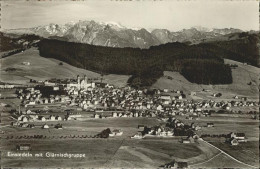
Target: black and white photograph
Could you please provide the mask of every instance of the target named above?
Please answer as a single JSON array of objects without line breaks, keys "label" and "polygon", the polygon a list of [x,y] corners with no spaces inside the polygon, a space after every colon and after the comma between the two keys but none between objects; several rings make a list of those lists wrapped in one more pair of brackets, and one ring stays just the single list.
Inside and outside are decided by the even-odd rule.
[{"label": "black and white photograph", "polygon": [[138,168],[188,168],[192,169],[207,168],[218,168],[259,169],[259,92],[260,66],[259,1],[254,0],[86,0],[0,0],[0,168]]}]

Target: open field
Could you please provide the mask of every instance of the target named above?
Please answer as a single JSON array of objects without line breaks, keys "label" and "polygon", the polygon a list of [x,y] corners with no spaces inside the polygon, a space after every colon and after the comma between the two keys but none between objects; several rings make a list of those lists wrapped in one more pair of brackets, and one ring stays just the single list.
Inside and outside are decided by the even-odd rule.
[{"label": "open field", "polygon": [[226,143],[220,142],[212,142],[210,143],[217,147],[234,157],[239,160],[245,163],[255,166],[259,166],[259,142],[257,141],[250,141],[246,143],[240,143],[240,144],[236,146],[232,146]]},{"label": "open field", "polygon": [[192,165],[191,168],[249,168],[248,166],[240,163],[236,161],[232,160],[226,155],[222,153],[220,153],[218,154],[208,161],[207,161],[204,163],[199,164],[195,165]]},{"label": "open field", "polygon": [[[41,57],[37,48],[31,48],[21,53],[16,54],[5,58],[1,58],[0,61],[1,66],[0,69],[0,81],[10,83],[24,84],[29,82],[30,79],[39,80],[46,80],[52,78],[74,78],[78,75],[82,76],[87,75],[88,78],[96,78],[100,79],[101,78],[100,74],[83,69],[77,68],[68,64],[63,62],[63,65],[59,65],[60,61],[55,59]],[[129,76],[119,75],[114,75],[103,75],[103,81],[112,84],[120,86],[124,86],[128,80]],[[16,71],[4,71],[8,68],[16,68]],[[30,65],[23,65],[22,62],[30,62]]]},{"label": "open field", "polygon": [[[53,167],[57,166],[64,167],[68,167],[68,163],[72,167],[141,167],[156,168],[172,161],[172,160],[188,162],[191,167],[218,167],[220,162],[223,167],[246,167],[242,164],[234,161],[224,154],[221,153],[216,149],[201,141],[190,144],[186,144],[180,143],[180,137],[166,139],[158,138],[153,138],[137,140],[128,138],[138,131],[137,126],[139,124],[151,126],[161,123],[156,118],[112,118],[110,119],[93,119],[82,121],[62,121],[63,129],[61,130],[54,129],[50,124],[58,122],[49,122],[50,129],[42,129],[38,127],[31,129],[8,127],[3,128],[7,136],[42,135],[47,135],[46,139],[2,139],[1,148],[3,152],[14,151],[16,145],[23,143],[29,143],[32,147],[32,153],[46,152],[63,153],[86,153],[85,159],[72,159],[39,157],[35,157],[28,160],[21,158],[5,157],[3,159],[3,166],[14,167],[19,165],[22,167],[34,167],[39,166],[39,163],[45,164],[48,159],[47,167]],[[246,136],[250,139],[256,138],[257,129],[251,129],[257,124],[241,117],[236,118],[232,117],[228,118],[218,117],[207,117],[209,121],[214,121],[215,127],[209,128],[202,128],[201,133],[217,134],[230,133],[227,131],[242,132],[245,130]],[[245,143],[243,147],[234,149],[219,140],[214,142],[210,142],[234,157],[239,149],[244,149],[237,158],[245,163],[257,166],[256,159],[258,155],[256,141]],[[83,135],[94,135],[106,128],[115,129],[122,129],[124,134],[118,137],[105,139],[89,138],[79,138]],[[59,138],[65,136],[80,136],[75,138]],[[200,124],[206,124],[206,119],[201,119]],[[250,155],[251,161],[247,161]],[[247,153],[247,157],[242,155]]]},{"label": "open field", "polygon": [[[44,164],[48,167],[53,167],[57,166],[62,167],[135,167],[158,167],[172,161],[173,159],[187,161],[194,159],[193,162],[200,160],[204,160],[214,155],[218,152],[208,147],[207,150],[213,153],[209,156],[201,156],[204,150],[201,149],[199,143],[185,145],[177,141],[169,140],[128,140],[122,139],[118,140],[112,139],[99,139],[77,140],[53,140],[48,139],[44,140],[10,140],[0,143],[5,146],[2,148],[3,156],[3,166],[10,167],[14,167],[20,165],[19,167],[32,167],[39,166],[39,164]],[[82,153],[86,154],[86,157],[82,159],[73,158],[64,160],[64,158],[60,158],[34,157],[29,159],[9,157],[5,157],[8,151],[15,152],[15,145],[22,143],[30,143],[33,149],[30,153],[34,154],[39,152],[44,153],[48,152],[61,153]]]},{"label": "open field", "polygon": [[[46,139],[44,140],[9,140],[1,143],[2,149],[2,163],[4,167],[13,167],[17,166],[22,167],[35,167],[40,165],[38,164],[43,164],[47,167],[110,167],[134,167],[136,168],[141,167],[156,168],[161,166],[174,160],[179,161],[186,161],[191,168],[206,167],[235,167],[244,168],[248,166],[233,160],[228,156],[200,141],[192,144],[182,144],[175,140],[147,140],[111,139],[98,139],[78,140],[80,139],[72,140],[54,140]],[[51,152],[56,153],[82,153],[86,155],[86,157],[80,158],[53,158],[44,156],[42,157],[33,157],[29,159],[25,157],[16,158],[12,157],[7,157],[7,152],[16,152],[14,146],[21,143],[26,143],[31,144],[32,147],[31,154]]]},{"label": "open field", "polygon": [[[138,132],[138,124],[140,124],[148,126],[152,126],[160,124],[158,120],[154,118],[110,118],[108,119],[91,119],[83,121],[60,121],[38,122],[34,122],[35,128],[8,127],[3,129],[7,134],[7,136],[22,136],[26,135],[30,136],[39,135],[37,134],[45,135],[49,138],[60,138],[60,136],[83,136],[81,135],[93,136],[99,133],[108,127],[112,130],[116,129],[120,129],[124,132],[120,139],[125,138],[129,138]],[[54,125],[59,123],[62,124],[63,128],[59,130],[54,128]],[[41,128],[43,124],[48,124],[50,128],[48,129],[43,129]]]},{"label": "open field", "polygon": [[[203,128],[199,131],[195,132],[200,135],[203,134],[208,134],[212,135],[217,134],[217,135],[222,134],[228,134],[232,132],[234,132],[245,133],[246,137],[250,140],[254,140],[254,141],[258,140],[259,136],[259,122],[258,120],[254,120],[248,117],[249,118],[242,117],[222,116],[220,116],[200,117],[199,120],[188,120],[183,117],[184,116],[179,116],[178,118],[187,123],[189,123],[193,122],[197,125],[201,126]],[[206,127],[207,122],[208,123],[214,123],[214,127]]]}]

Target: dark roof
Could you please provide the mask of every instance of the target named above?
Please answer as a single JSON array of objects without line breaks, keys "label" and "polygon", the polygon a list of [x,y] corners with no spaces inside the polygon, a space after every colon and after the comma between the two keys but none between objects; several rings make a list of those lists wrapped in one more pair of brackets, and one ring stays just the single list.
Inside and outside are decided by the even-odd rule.
[{"label": "dark roof", "polygon": [[30,144],[21,144],[17,146],[24,147],[30,147]]},{"label": "dark roof", "polygon": [[245,137],[245,133],[237,133],[236,136],[239,137]]}]

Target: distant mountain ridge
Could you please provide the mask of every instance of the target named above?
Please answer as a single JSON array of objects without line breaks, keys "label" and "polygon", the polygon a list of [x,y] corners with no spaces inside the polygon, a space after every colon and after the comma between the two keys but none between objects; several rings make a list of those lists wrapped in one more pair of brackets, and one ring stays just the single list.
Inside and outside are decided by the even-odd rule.
[{"label": "distant mountain ridge", "polygon": [[172,32],[166,29],[155,29],[150,32],[143,28],[138,29],[132,28],[127,28],[117,23],[111,22],[106,23],[102,22],[98,22],[91,20],[92,21],[87,21],[71,22],[64,25],[55,24],[51,24],[43,26],[39,26],[34,28],[29,28],[9,30],[5,31],[8,33],[31,34],[37,35],[46,38],[57,39],[72,42],[83,43],[100,46],[117,47],[121,47],[148,48],[154,46],[171,42],[182,42],[197,43],[201,42],[205,40],[214,38],[229,34],[244,32],[239,29],[230,28],[220,29],[208,29],[201,27],[194,27],[189,29],[185,29],[176,32]]}]

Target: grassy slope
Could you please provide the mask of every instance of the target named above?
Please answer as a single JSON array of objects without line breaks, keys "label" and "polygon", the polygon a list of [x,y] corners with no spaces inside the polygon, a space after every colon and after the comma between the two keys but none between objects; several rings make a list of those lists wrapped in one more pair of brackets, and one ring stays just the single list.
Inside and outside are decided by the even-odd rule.
[{"label": "grassy slope", "polygon": [[[226,59],[225,58],[225,63],[233,64],[237,64],[238,68],[232,70],[233,83],[230,85],[200,85],[193,83],[190,82],[177,72],[171,72],[165,71],[164,74],[165,76],[160,78],[153,86],[154,88],[158,88],[162,89],[166,88],[171,89],[177,89],[185,91],[190,94],[190,91],[195,91],[199,92],[203,89],[208,89],[212,91],[213,92],[221,92],[224,96],[220,98],[231,98],[235,95],[248,96],[253,99],[257,99],[258,97],[258,76],[260,72],[260,68],[248,65],[243,65],[242,63]],[[212,98],[202,93],[197,94],[199,98],[209,99],[213,99]],[[169,76],[173,78],[172,80],[166,78]],[[248,84],[251,80],[252,84],[253,85],[248,85]]]},{"label": "grassy slope", "polygon": [[[60,61],[53,59],[41,57],[38,50],[36,48],[32,48],[21,53],[17,54],[4,58],[0,59],[1,66],[0,73],[0,81],[14,83],[24,83],[28,82],[30,78],[37,80],[44,80],[52,78],[76,78],[77,75],[84,76],[82,75],[87,75],[88,78],[100,78],[101,76],[97,73],[75,67],[65,63],[61,66],[59,65]],[[112,75],[105,75],[103,81],[120,86],[125,85],[127,80],[130,76]],[[19,70],[11,72],[6,72],[5,69],[8,68],[15,68]],[[27,66],[21,63],[26,61],[31,63],[31,65]]]},{"label": "grassy slope", "polygon": [[[51,78],[74,78],[78,75],[82,75],[86,74],[90,78],[98,78],[102,77],[98,74],[87,70],[77,68],[72,66],[65,63],[64,62],[62,67],[58,65],[60,61],[53,59],[46,58],[40,57],[37,49],[32,48],[22,53],[10,56],[6,58],[0,59],[1,66],[0,75],[0,81],[18,83],[23,83],[28,82],[30,78],[38,80],[43,80]],[[213,92],[220,92],[224,95],[220,99],[227,98],[231,98],[235,95],[248,96],[251,98],[256,99],[258,98],[257,92],[258,94],[258,74],[260,73],[260,69],[253,66],[247,65],[243,65],[242,63],[226,59],[225,63],[237,64],[239,68],[232,69],[233,83],[230,85],[200,85],[192,83],[188,81],[181,75],[177,72],[164,72],[165,76],[169,76],[173,78],[172,80],[167,79],[167,77],[161,77],[152,87],[163,89],[163,88],[174,89],[180,89],[190,93],[190,91],[197,91],[197,98],[212,99],[212,97],[208,96],[212,93],[199,93],[203,88],[211,90]],[[113,84],[120,86],[125,86],[129,76],[121,75],[116,75],[110,74],[103,77],[103,81],[108,83]],[[6,72],[5,69],[8,68],[16,68],[20,70],[12,72]],[[28,61],[32,64],[29,66],[21,65],[23,61]],[[248,85],[248,84],[251,80],[252,85]]]}]

